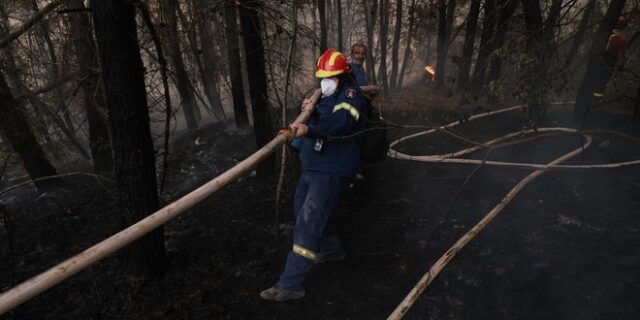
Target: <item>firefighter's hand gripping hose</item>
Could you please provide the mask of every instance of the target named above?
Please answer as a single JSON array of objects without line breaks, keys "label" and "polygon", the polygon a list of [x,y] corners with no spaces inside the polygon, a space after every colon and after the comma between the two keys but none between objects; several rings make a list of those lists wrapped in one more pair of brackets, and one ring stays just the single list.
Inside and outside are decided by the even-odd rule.
[{"label": "firefighter's hand gripping hose", "polygon": [[[576,149],[546,164],[516,163],[455,158],[464,155],[469,154],[482,148],[482,146],[476,146],[452,153],[435,155],[415,156],[402,153],[393,148],[400,143],[416,137],[434,132],[438,130],[449,129],[462,123],[457,121],[443,126],[403,137],[392,142],[387,155],[391,158],[430,162],[466,163],[470,164],[521,167],[531,168],[536,170],[517,183],[515,187],[479,222],[465,234],[435,262],[390,315],[387,319],[392,320],[400,319],[405,315],[421,294],[454,256],[503,210],[522,188],[549,169],[581,169],[612,168],[640,164],[640,159],[624,162],[593,165],[561,165],[561,163],[579,154],[591,145],[592,137],[574,129],[562,127],[538,128],[534,132],[551,132],[556,131],[579,134],[583,135],[583,145]],[[522,105],[472,116],[467,120],[469,121],[501,113],[522,109]],[[515,132],[492,140],[483,144],[485,146],[493,146],[500,142],[535,130],[528,130],[521,132]],[[623,134],[609,132],[626,138],[630,138]],[[637,139],[631,138],[634,142],[638,142]],[[565,102],[553,104],[569,104]]]}]

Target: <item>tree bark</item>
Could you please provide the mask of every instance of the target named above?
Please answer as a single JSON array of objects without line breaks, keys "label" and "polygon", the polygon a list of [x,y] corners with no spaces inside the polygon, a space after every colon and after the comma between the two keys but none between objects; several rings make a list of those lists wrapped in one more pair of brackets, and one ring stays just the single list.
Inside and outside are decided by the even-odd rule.
[{"label": "tree bark", "polygon": [[[126,0],[114,0],[110,1],[92,1],[94,17],[95,32],[99,48],[107,102],[109,109],[109,119],[115,158],[115,171],[118,188],[119,203],[126,214],[127,223],[131,224],[144,218],[158,209],[158,202],[154,153],[150,130],[143,69],[137,38],[134,7]],[[148,235],[131,245],[127,268],[132,277],[160,276],[166,268],[166,253],[164,243],[163,227],[160,227]]]},{"label": "tree bark", "polygon": [[[508,0],[503,3],[499,11],[497,26],[491,48],[495,50],[502,48],[506,41],[506,37],[509,23],[515,9],[517,2],[513,0]],[[486,83],[490,83],[492,81],[498,80],[501,74],[502,58],[500,55],[496,54],[490,60],[489,71],[487,77]]]},{"label": "tree bark", "polygon": [[181,52],[180,41],[177,28],[177,18],[176,14],[177,6],[177,0],[163,0],[162,5],[164,16],[166,20],[166,28],[165,28],[168,52],[171,61],[175,69],[176,81],[176,86],[181,98],[181,104],[187,127],[190,132],[197,130],[201,117],[196,100],[193,86],[190,80],[183,61]]},{"label": "tree bark", "polygon": [[566,56],[565,66],[568,67],[572,64],[571,63],[577,60],[576,58],[578,50],[581,44],[587,29],[593,13],[596,4],[596,0],[590,0],[586,6],[583,13],[582,18],[575,33],[575,35],[570,48]]},{"label": "tree bark", "polygon": [[336,7],[337,25],[338,45],[338,51],[343,52],[344,46],[343,34],[342,7],[341,0],[336,0]]},{"label": "tree bark", "polygon": [[447,34],[446,27],[447,0],[438,0],[438,25],[437,48],[436,66],[435,79],[437,88],[442,88],[444,84],[444,70],[446,58],[446,50],[445,48],[447,44],[446,35]]},{"label": "tree bark", "polygon": [[476,97],[480,92],[484,85],[485,75],[487,64],[487,60],[490,54],[493,50],[492,41],[495,31],[496,20],[495,7],[495,0],[486,0],[484,4],[483,30],[482,28],[480,43],[473,74],[472,81],[472,92]]},{"label": "tree bark", "polygon": [[402,86],[406,68],[409,63],[409,59],[411,55],[411,46],[413,38],[413,34],[415,19],[415,12],[416,0],[412,0],[411,6],[409,10],[409,24],[408,35],[406,41],[404,54],[403,61],[398,80],[397,88],[401,88]]},{"label": "tree bark", "polygon": [[[202,49],[202,59],[199,65],[201,69],[202,81],[204,88],[205,94],[213,111],[217,118],[222,119],[226,119],[220,98],[219,85],[217,79],[219,73],[217,69],[217,61],[221,60],[213,44],[216,43],[214,36],[215,32],[212,28],[211,22],[207,14],[197,19],[197,26],[200,36],[200,45]],[[208,12],[206,5],[206,1],[198,0],[196,3],[196,8],[198,12]]]},{"label": "tree bark", "polygon": [[550,56],[551,44],[547,42],[544,36],[544,30],[541,10],[539,1],[534,1],[522,0],[525,26],[525,53],[530,61],[526,62],[521,66],[520,83],[521,89],[519,89],[521,98],[527,105],[528,117],[531,125],[535,126],[538,122],[538,118],[544,114],[547,106],[548,76],[548,68],[547,63]]},{"label": "tree bark", "polygon": [[[40,23],[38,28],[35,29],[39,31],[39,36],[43,39],[46,46],[46,50],[50,60],[49,72],[52,74],[52,78],[57,79],[61,78],[65,75],[61,74],[59,66],[60,64],[55,51],[55,47],[52,39],[51,38],[48,20],[45,19]],[[68,131],[73,133],[75,131],[69,108],[65,103],[63,91],[59,83],[54,89],[54,95],[57,113],[62,112],[65,126]],[[32,0],[32,6],[36,13],[40,11],[36,0]]]},{"label": "tree bark", "polygon": [[389,0],[380,0],[380,9],[379,13],[380,25],[379,33],[380,49],[380,63],[379,65],[378,74],[382,82],[382,93],[387,94],[389,90],[389,83],[387,75],[387,40],[389,24]]},{"label": "tree bark", "polygon": [[370,10],[367,6],[368,1],[364,0],[363,3],[365,18],[367,29],[366,33],[367,35],[367,43],[366,66],[369,79],[368,79],[370,83],[376,83],[375,62],[373,55],[374,53],[374,30],[376,22],[376,13],[378,6],[378,0],[372,0],[371,6]]},{"label": "tree bark", "polygon": [[234,111],[234,116],[237,129],[244,129],[249,127],[249,123],[242,76],[240,53],[238,37],[237,15],[235,3],[227,2],[225,9],[226,44],[230,81]]},{"label": "tree bark", "polygon": [[[69,15],[69,19],[72,32],[72,38],[78,59],[78,73],[81,80],[81,88],[83,92],[83,102],[87,115],[87,119],[89,130],[90,147],[93,163],[95,173],[106,176],[111,176],[113,168],[113,156],[108,125],[108,119],[107,108],[104,99],[104,92],[98,78],[95,74],[100,68],[98,64],[97,51],[94,40],[90,20],[86,13],[82,12],[78,12]],[[83,0],[73,0],[69,2],[68,9],[83,8]]]},{"label": "tree bark", "polygon": [[[268,143],[273,137],[273,129],[269,112],[269,103],[267,87],[267,81],[265,69],[264,52],[261,35],[261,21],[258,17],[257,13],[262,7],[262,2],[254,0],[242,0],[240,10],[244,44],[246,55],[246,62],[254,127],[256,142],[258,149]],[[258,165],[257,170],[257,176],[268,176],[274,174],[276,165],[275,156],[271,155],[268,159]]]},{"label": "tree bark", "polygon": [[[31,179],[35,179],[48,176],[52,176],[57,174],[55,169],[47,159],[43,151],[31,129],[25,117],[19,110],[18,104],[12,94],[3,74],[0,72],[0,131],[9,143],[22,159],[26,171]],[[42,182],[36,182],[35,185],[39,187],[47,184]]]},{"label": "tree bark", "polygon": [[390,80],[390,85],[392,89],[396,89],[398,86],[398,81],[399,55],[399,50],[401,34],[402,26],[402,0],[396,0],[396,20],[395,24],[394,37],[392,45],[392,62]]},{"label": "tree bark", "polygon": [[580,123],[583,119],[586,113],[592,107],[592,95],[596,85],[596,79],[598,71],[606,53],[605,48],[608,41],[608,37],[613,27],[624,8],[625,0],[612,0],[609,5],[607,12],[604,19],[600,23],[592,43],[589,60],[587,67],[586,73],[578,90],[575,101],[576,101],[573,112],[573,119],[576,124]]},{"label": "tree bark", "polygon": [[463,92],[468,89],[469,80],[469,76],[474,48],[477,25],[480,9],[480,0],[471,0],[470,8],[466,20],[465,40],[463,46],[461,61],[459,65],[459,69],[457,83],[457,87],[459,91]]},{"label": "tree bark", "polygon": [[327,30],[326,15],[325,0],[317,0],[317,4],[319,16],[320,28],[320,45],[319,43],[320,55],[328,49],[327,44]]},{"label": "tree bark", "polygon": [[633,125],[636,129],[640,129],[640,86],[638,86],[638,87],[635,99],[633,115]]}]

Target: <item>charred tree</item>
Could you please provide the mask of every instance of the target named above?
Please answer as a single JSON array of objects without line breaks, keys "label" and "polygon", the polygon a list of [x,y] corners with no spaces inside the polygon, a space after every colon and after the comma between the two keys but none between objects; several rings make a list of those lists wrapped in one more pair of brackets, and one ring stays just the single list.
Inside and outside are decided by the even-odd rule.
[{"label": "charred tree", "polygon": [[480,43],[473,74],[472,81],[472,92],[475,96],[479,95],[484,85],[487,62],[489,56],[493,50],[492,41],[494,36],[496,23],[495,4],[495,0],[485,0],[483,11],[484,12],[483,21],[483,26],[481,34]]},{"label": "charred tree", "polygon": [[[98,64],[97,50],[93,36],[91,24],[87,13],[81,12],[69,14],[69,19],[72,32],[72,39],[78,61],[78,70],[81,81],[80,87],[83,93],[83,101],[87,116],[87,120],[89,131],[90,149],[95,173],[107,176],[112,175],[113,165],[113,155],[109,133],[107,109],[104,99],[104,91],[97,75],[100,68]],[[69,9],[83,8],[83,0],[71,0],[68,5]]]},{"label": "charred tree", "polygon": [[411,55],[411,43],[412,45],[414,27],[415,19],[416,0],[413,0],[409,9],[409,19],[408,34],[405,45],[406,45],[404,53],[403,61],[398,80],[397,88],[402,87],[405,71],[409,63],[409,59]]},{"label": "charred tree", "polygon": [[166,20],[165,33],[166,31],[166,43],[168,50],[168,54],[175,70],[175,80],[178,91],[181,98],[181,104],[187,127],[190,132],[197,130],[201,117],[196,100],[193,86],[190,80],[183,61],[182,56],[180,42],[180,38],[178,34],[176,10],[177,10],[177,0],[162,0],[163,13]]},{"label": "charred tree", "polygon": [[[84,148],[64,122],[52,108],[41,101],[33,91],[25,85],[19,73],[19,68],[16,62],[16,58],[13,52],[13,48],[9,46],[3,52],[6,58],[6,62],[4,66],[7,75],[14,86],[18,90],[29,100],[39,121],[44,124],[42,126],[46,131],[47,125],[47,121],[53,123],[68,140],[71,146],[75,148],[81,155],[84,159],[90,159],[89,153]],[[8,17],[0,5],[0,15],[2,19],[2,23],[0,26],[0,35],[5,34],[5,30],[8,30]],[[58,86],[57,82],[53,87]]]},{"label": "charred tree", "polygon": [[528,117],[531,125],[535,126],[538,122],[538,118],[543,114],[546,107],[546,94],[549,87],[547,82],[548,78],[548,70],[547,64],[550,53],[551,47],[544,35],[542,12],[539,1],[534,1],[522,0],[525,25],[525,45],[524,52],[525,58],[521,60],[521,66],[522,72],[520,76],[520,82],[519,86],[516,90],[521,100],[527,104]]},{"label": "charred tree", "polygon": [[344,46],[343,47],[344,42],[343,37],[343,30],[342,11],[342,7],[341,0],[336,0],[336,9],[337,27],[337,31],[338,41],[337,39],[338,45],[338,51],[343,52]]},{"label": "charred tree", "polygon": [[[256,147],[262,147],[273,139],[273,129],[269,112],[269,104],[264,56],[264,50],[261,35],[261,21],[257,14],[262,6],[262,2],[253,0],[242,0],[240,10],[243,38],[246,55],[246,62],[254,127],[256,142]],[[269,158],[259,164],[257,168],[257,174],[260,176],[267,176],[275,173],[275,155],[272,154]]]},{"label": "charred tree", "polygon": [[[49,57],[49,71],[52,75],[52,79],[59,79],[64,77],[62,73],[64,71],[64,67],[61,72],[59,67],[60,63],[55,52],[55,47],[52,38],[51,38],[49,22],[47,19],[43,19],[38,25],[38,28],[39,34],[46,46],[46,51]],[[69,109],[65,102],[63,90],[61,87],[61,83],[57,83],[54,89],[57,112],[62,112],[65,126],[68,131],[73,133],[75,131],[73,121]],[[38,4],[36,0],[32,0],[32,6],[36,14],[39,11]]]},{"label": "charred tree", "polygon": [[[220,98],[219,85],[217,79],[218,72],[217,67],[217,61],[221,60],[213,44],[216,43],[214,38],[215,30],[213,30],[210,18],[206,13],[203,16],[198,18],[196,23],[200,38],[200,46],[202,50],[202,60],[198,59],[199,63],[199,67],[202,79],[202,84],[213,113],[220,119],[226,119]],[[206,1],[198,0],[195,4],[198,12],[208,13],[206,5]]]},{"label": "charred tree", "polygon": [[461,61],[459,65],[459,69],[457,81],[457,87],[459,91],[465,91],[468,89],[469,75],[474,49],[475,37],[480,9],[480,0],[471,0],[469,11],[466,20],[465,38],[462,52]]},{"label": "charred tree", "polygon": [[444,84],[446,72],[446,58],[448,51],[448,47],[452,32],[453,19],[456,5],[456,0],[438,0],[438,32],[437,47],[436,70],[435,79],[437,88],[442,88]]},{"label": "charred tree", "polygon": [[[19,110],[18,103],[12,94],[3,74],[0,72],[0,131],[9,143],[22,159],[25,169],[29,176],[33,179],[56,175],[56,170],[47,159],[44,153],[30,127],[25,117]],[[41,182],[35,182],[36,186],[40,187],[47,183]]]},{"label": "charred tree", "polygon": [[605,49],[608,41],[608,37],[613,27],[624,8],[625,0],[612,0],[609,5],[608,9],[604,18],[600,23],[596,32],[592,45],[585,75],[578,90],[575,102],[573,113],[574,122],[577,124],[581,123],[587,111],[592,107],[593,99],[593,93],[597,88],[596,88],[599,75],[606,53]]},{"label": "charred tree", "polygon": [[231,89],[233,102],[235,123],[237,128],[242,129],[249,127],[249,123],[243,85],[240,55],[240,50],[238,38],[237,11],[236,5],[228,1],[225,8],[225,30],[227,54]]},{"label": "charred tree", "polygon": [[572,72],[568,75],[562,74],[563,80],[558,91],[562,91],[570,81],[572,77],[571,77],[575,72],[576,61],[579,61],[578,54],[578,50],[582,43],[583,39],[591,20],[596,3],[596,0],[590,0],[584,9],[584,12],[575,32],[573,41],[565,56],[564,67],[563,69]]},{"label": "charred tree", "polygon": [[[499,9],[497,25],[491,47],[495,50],[490,60],[489,69],[486,82],[487,83],[498,80],[501,75],[502,69],[502,62],[504,54],[499,54],[495,51],[500,49],[505,45],[507,32],[511,18],[515,9],[517,2],[513,0],[509,0],[502,3],[502,7]],[[494,101],[497,97],[494,92],[490,92],[490,99]]]},{"label": "charred tree", "polygon": [[319,43],[320,55],[328,49],[327,44],[327,32],[326,11],[326,7],[325,0],[317,0],[317,5],[319,17],[320,29],[320,45]]},{"label": "charred tree", "polygon": [[446,36],[446,24],[447,2],[446,0],[438,0],[438,26],[437,45],[436,70],[435,75],[436,87],[441,88],[444,84],[444,69],[446,52],[445,48],[447,43]]},{"label": "charred tree", "polygon": [[398,86],[398,81],[399,55],[399,50],[401,34],[402,24],[402,0],[396,0],[396,19],[394,32],[394,36],[392,46],[392,62],[391,68],[390,83],[391,89],[396,89]]},{"label": "charred tree", "polygon": [[634,104],[633,119],[633,125],[635,129],[640,129],[640,86],[638,86]]},{"label": "charred tree", "polygon": [[364,0],[363,3],[364,10],[365,20],[367,27],[366,35],[367,37],[367,45],[366,66],[369,79],[368,79],[370,83],[376,83],[375,62],[373,55],[374,41],[374,32],[376,21],[376,14],[378,6],[378,0],[372,0],[370,9],[367,5],[368,1]]},{"label": "charred tree", "polygon": [[380,9],[379,14],[380,23],[379,34],[380,56],[380,62],[378,72],[378,74],[382,82],[382,91],[385,95],[389,90],[389,81],[387,75],[387,40],[389,25],[389,0],[380,0]]},{"label": "charred tree", "polygon": [[[95,32],[99,49],[107,103],[109,108],[109,120],[115,158],[115,172],[118,189],[119,203],[125,213],[128,225],[134,223],[144,218],[158,209],[158,201],[154,152],[151,136],[142,61],[139,53],[134,8],[128,0],[114,0],[110,1],[92,1],[94,17]],[[162,226],[131,245],[128,254],[128,273],[135,278],[140,277],[161,275],[166,267],[166,253]]]}]

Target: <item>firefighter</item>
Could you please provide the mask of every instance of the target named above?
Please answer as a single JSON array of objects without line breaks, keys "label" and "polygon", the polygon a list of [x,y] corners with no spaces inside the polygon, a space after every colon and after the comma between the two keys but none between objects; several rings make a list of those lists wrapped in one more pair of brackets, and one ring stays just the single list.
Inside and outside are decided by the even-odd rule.
[{"label": "firefighter", "polygon": [[624,17],[620,16],[617,21],[608,40],[605,50],[598,57],[598,62],[593,69],[588,71],[586,86],[581,87],[580,90],[583,94],[578,94],[574,116],[574,122],[579,124],[587,111],[592,105],[594,101],[600,101],[602,97],[607,84],[616,69],[622,70],[622,65],[624,58],[626,47],[626,41],[622,30],[626,27],[626,22]]},{"label": "firefighter", "polygon": [[[296,221],[293,233],[293,247],[287,258],[284,270],[274,286],[261,292],[260,297],[265,300],[282,301],[302,298],[305,294],[303,284],[305,276],[314,264],[331,260],[344,260],[345,254],[335,231],[326,226],[332,212],[356,173],[359,157],[359,150],[355,136],[362,128],[363,123],[360,118],[366,113],[367,104],[365,98],[357,87],[346,58],[341,52],[329,48],[317,61],[315,76],[321,79],[322,97],[308,123],[291,125],[296,137],[303,137],[299,153],[302,171],[294,197],[294,210]],[[303,109],[309,106],[303,103]]]}]

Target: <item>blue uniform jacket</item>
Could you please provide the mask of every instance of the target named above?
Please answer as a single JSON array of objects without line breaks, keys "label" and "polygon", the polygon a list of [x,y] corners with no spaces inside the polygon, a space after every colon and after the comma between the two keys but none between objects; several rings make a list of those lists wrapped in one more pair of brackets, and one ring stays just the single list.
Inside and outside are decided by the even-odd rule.
[{"label": "blue uniform jacket", "polygon": [[358,86],[364,86],[368,84],[368,81],[367,76],[363,68],[352,62],[348,64],[350,65],[352,74],[354,77]]},{"label": "blue uniform jacket", "polygon": [[[315,111],[307,124],[309,128],[308,132],[302,140],[302,145],[300,149],[300,157],[302,169],[306,171],[328,173],[350,178],[355,176],[359,159],[359,148],[355,134],[364,128],[365,123],[364,118],[368,112],[368,105],[365,98],[356,86],[343,85],[333,95],[320,99]],[[320,151],[314,149],[318,144],[322,144]]]}]

